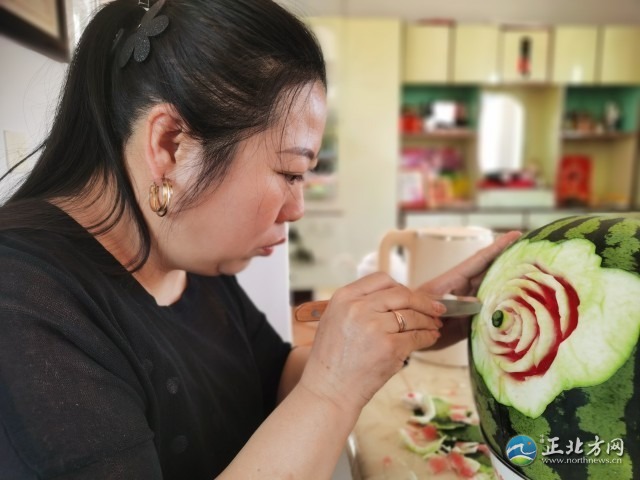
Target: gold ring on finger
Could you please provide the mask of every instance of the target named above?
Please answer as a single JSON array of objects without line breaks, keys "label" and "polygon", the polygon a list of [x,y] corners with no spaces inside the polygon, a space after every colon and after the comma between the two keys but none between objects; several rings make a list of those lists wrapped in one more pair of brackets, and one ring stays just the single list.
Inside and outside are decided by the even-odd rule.
[{"label": "gold ring on finger", "polygon": [[397,311],[393,310],[392,312],[393,312],[396,318],[398,325],[398,333],[403,333],[406,329],[406,323],[405,319],[403,315]]}]

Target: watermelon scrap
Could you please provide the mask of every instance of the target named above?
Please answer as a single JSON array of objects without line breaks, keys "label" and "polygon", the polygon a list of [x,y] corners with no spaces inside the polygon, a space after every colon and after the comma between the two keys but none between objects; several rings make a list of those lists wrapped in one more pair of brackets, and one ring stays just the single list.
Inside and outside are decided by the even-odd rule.
[{"label": "watermelon scrap", "polygon": [[460,478],[476,480],[490,480],[495,478],[493,470],[491,466],[482,463],[470,457],[455,451],[445,453],[438,453],[430,455],[426,458],[428,469],[435,475],[446,472],[453,472]]},{"label": "watermelon scrap", "polygon": [[439,438],[440,436],[438,430],[435,425],[431,424],[429,424],[422,427],[422,433],[424,438],[429,441],[435,440]]},{"label": "watermelon scrap", "polygon": [[478,452],[479,442],[456,442],[453,450],[462,454],[470,454]]},{"label": "watermelon scrap", "polygon": [[408,427],[400,428],[400,435],[406,447],[411,451],[424,457],[439,451],[445,439],[444,436],[434,440],[428,440],[423,437],[421,429],[416,429]]},{"label": "watermelon scrap", "polygon": [[434,475],[437,474],[442,473],[450,469],[450,465],[447,456],[443,454],[433,454],[427,459],[427,463],[430,470]]},{"label": "watermelon scrap", "polygon": [[[434,474],[450,472],[462,479],[483,480],[494,480],[495,477],[486,445],[475,416],[472,411],[463,405],[455,405],[442,398],[422,394],[418,392],[412,392],[411,396],[405,396],[403,402],[407,408],[414,410],[417,406],[421,407],[426,405],[431,419],[425,422],[423,416],[411,415],[408,420],[408,425],[400,429],[400,436],[407,449],[419,455],[425,460],[430,471]],[[420,405],[415,405],[418,398]]]},{"label": "watermelon scrap", "polygon": [[437,407],[433,398],[420,392],[408,392],[402,399],[404,406],[412,410],[415,414],[410,419],[412,423],[423,425],[427,425],[432,419],[438,415]]},{"label": "watermelon scrap", "polygon": [[453,470],[460,476],[464,478],[472,478],[480,469],[480,463],[458,452],[452,451],[448,454],[448,458],[451,463]]}]

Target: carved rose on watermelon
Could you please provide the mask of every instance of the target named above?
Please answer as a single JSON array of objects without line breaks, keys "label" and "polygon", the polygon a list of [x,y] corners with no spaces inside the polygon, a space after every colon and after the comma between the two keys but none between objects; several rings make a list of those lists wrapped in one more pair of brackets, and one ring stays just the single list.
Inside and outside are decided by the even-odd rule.
[{"label": "carved rose on watermelon", "polygon": [[501,368],[514,379],[522,380],[545,373],[553,363],[561,343],[571,336],[577,325],[579,300],[575,290],[567,280],[548,272],[536,265],[522,264],[512,271],[514,275],[495,296],[487,301],[486,308],[492,312],[491,321],[493,328],[482,329],[483,340]]},{"label": "carved rose on watermelon", "polygon": [[593,243],[583,239],[574,239],[556,243],[548,241],[532,242],[525,239],[518,242],[500,256],[488,272],[477,295],[483,302],[483,309],[474,319],[471,338],[472,358],[478,372],[497,401],[533,418],[540,416],[548,405],[565,390],[599,384],[610,378],[632,353],[638,339],[640,324],[637,320],[640,283],[637,276],[622,270],[601,267],[602,258],[596,254]]}]

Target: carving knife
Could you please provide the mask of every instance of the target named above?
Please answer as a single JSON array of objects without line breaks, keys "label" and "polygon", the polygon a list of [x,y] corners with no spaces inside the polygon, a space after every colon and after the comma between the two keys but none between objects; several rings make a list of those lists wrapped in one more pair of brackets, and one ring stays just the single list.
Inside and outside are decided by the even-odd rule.
[{"label": "carving knife", "polygon": [[[443,304],[447,308],[446,312],[439,316],[442,318],[449,317],[471,316],[481,311],[482,304],[476,297],[462,297],[451,295],[446,295],[442,297],[433,299]],[[295,319],[300,322],[318,321],[328,305],[328,300],[306,302],[302,304],[295,309],[294,314]]]}]

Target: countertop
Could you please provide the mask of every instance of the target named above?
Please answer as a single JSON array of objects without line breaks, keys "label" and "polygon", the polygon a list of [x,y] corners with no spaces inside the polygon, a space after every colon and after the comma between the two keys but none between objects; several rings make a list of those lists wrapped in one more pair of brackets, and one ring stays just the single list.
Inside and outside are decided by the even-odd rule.
[{"label": "countertop", "polygon": [[[417,454],[408,450],[404,445],[399,430],[406,426],[411,413],[403,404],[402,397],[409,392],[417,392],[441,398],[452,404],[465,406],[473,412],[472,418],[477,418],[472,394],[468,366],[450,366],[435,362],[431,353],[415,352],[407,365],[384,385],[364,408],[349,439],[347,450],[354,480],[460,480],[453,472],[444,472],[436,475],[431,472],[427,463]],[[317,326],[315,322],[302,323],[293,320],[293,339],[295,345],[312,344]],[[456,345],[453,347],[466,347],[463,345]]]},{"label": "countertop", "polygon": [[445,399],[453,404],[466,406],[475,413],[469,375],[467,367],[447,366],[429,362],[421,357],[421,352],[413,354],[408,365],[388,381],[363,410],[350,439],[350,453],[354,480],[377,480],[456,479],[461,478],[449,471],[434,475],[430,470],[426,462],[419,455],[408,450],[403,444],[398,430],[406,425],[411,413],[402,403],[402,396],[411,391],[420,392]]}]

